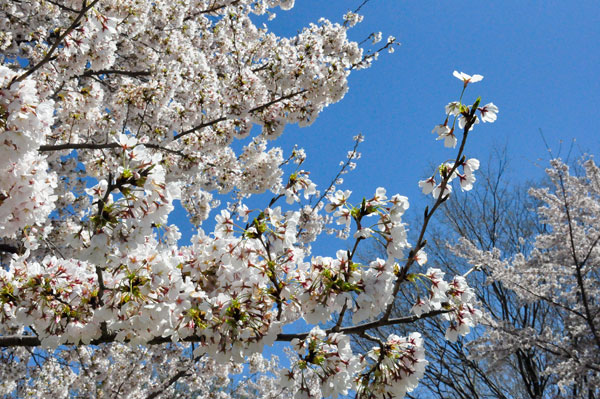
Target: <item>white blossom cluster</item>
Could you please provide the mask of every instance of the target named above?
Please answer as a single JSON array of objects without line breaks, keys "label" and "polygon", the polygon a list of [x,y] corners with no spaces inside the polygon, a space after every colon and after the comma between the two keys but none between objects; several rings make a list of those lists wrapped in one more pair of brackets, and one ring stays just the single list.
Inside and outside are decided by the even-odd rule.
[{"label": "white blossom cluster", "polygon": [[[474,104],[470,107],[459,101],[452,102],[445,106],[446,117],[443,124],[435,126],[431,133],[438,133],[437,140],[444,140],[444,147],[455,148],[458,142],[455,130],[456,125],[467,134],[473,129],[474,125],[479,123],[480,118],[483,122],[493,123],[497,119],[498,107],[491,102],[479,108],[480,98],[478,98]],[[469,159],[462,158],[456,162],[445,162],[439,166],[439,175],[445,183],[437,183],[435,174],[427,179],[419,181],[419,186],[425,194],[432,194],[434,198],[444,197],[452,193],[452,186],[446,184],[458,177],[461,190],[466,191],[471,190],[476,179],[474,173],[480,166],[479,160],[473,158]],[[462,72],[454,71],[454,76],[464,82],[463,94],[469,84],[481,81],[484,77],[480,75],[471,76]],[[463,173],[459,173],[459,167],[463,168]]]},{"label": "white blossom cluster", "polygon": [[[378,188],[370,198],[350,202],[351,191],[334,188],[360,156],[354,147],[333,183],[321,195],[302,164],[307,154],[297,148],[286,161],[283,150],[271,145],[288,124],[310,125],[324,108],[346,94],[349,72],[369,66],[382,49],[393,50],[395,39],[391,36],[382,48],[367,54],[346,36],[348,29],[363,18],[350,12],[342,24],[321,20],[287,39],[254,24],[255,16],[293,7],[293,0],[186,0],[177,2],[126,0],[29,0],[0,3],[0,136],[3,144],[0,155],[0,330],[2,395],[50,397],[142,397],[175,394],[178,380],[190,394],[229,386],[228,374],[242,372],[244,361],[264,375],[246,381],[240,390],[259,397],[333,397],[354,391],[375,397],[402,396],[415,388],[426,364],[421,335],[391,336],[366,354],[352,353],[349,336],[394,323],[389,317],[400,285],[413,283],[409,268],[426,260],[422,239],[411,248],[403,216],[409,206],[407,198]],[[423,277],[443,288],[431,290],[430,301],[416,312],[427,318],[442,309],[459,335],[476,322],[472,293],[461,276],[447,283],[431,270]],[[463,189],[471,188],[479,161],[462,158],[462,145],[455,162],[442,165],[438,194],[430,182],[437,202],[448,193],[451,178],[460,178]],[[298,356],[288,371],[258,357],[275,340],[291,341]],[[489,105],[482,108],[459,105],[458,122],[465,130],[463,141],[476,120],[475,109],[490,123],[498,109]],[[170,218],[179,200],[196,230],[188,246],[178,242],[182,235]],[[311,245],[325,232],[337,229],[348,242],[324,255],[313,254]],[[360,265],[355,259],[359,243],[375,239],[386,247],[386,257]],[[285,334],[283,328],[296,320],[320,326],[305,334]],[[252,196],[271,192],[269,204],[253,208]],[[234,201],[223,206],[217,196],[230,193]],[[460,74],[465,86],[477,77]],[[232,143],[247,138],[244,146]]]},{"label": "white blossom cluster", "polygon": [[318,327],[315,327],[304,340],[295,339],[292,343],[293,349],[298,355],[290,370],[282,372],[280,382],[283,388],[297,392],[295,398],[331,397],[335,399],[339,395],[347,395],[349,388],[353,386],[353,380],[361,368],[359,357],[354,355],[351,349],[349,337],[340,333],[327,334]]},{"label": "white blossom cluster", "polygon": [[[249,372],[255,377],[245,377],[240,375],[244,370],[241,364],[232,362],[223,364],[216,363],[213,359],[194,359],[180,346],[130,347],[121,343],[97,347],[77,347],[73,353],[64,351],[59,354],[42,353],[39,357],[44,360],[38,366],[29,369],[32,384],[26,384],[22,377],[27,368],[26,360],[28,355],[25,349],[16,350],[12,355],[18,355],[21,360],[17,362],[6,357],[0,357],[3,361],[10,362],[14,368],[3,374],[3,379],[0,383],[0,397],[23,397],[39,399],[51,398],[88,397],[104,398],[125,397],[135,399],[144,399],[150,396],[182,398],[192,396],[196,398],[209,399],[214,398],[215,392],[223,392],[219,397],[224,399],[232,397],[225,393],[227,389],[233,388],[237,398],[263,397],[272,399],[292,397],[279,389],[275,375],[280,372],[279,361],[276,357],[267,360],[257,353],[248,360]],[[174,376],[181,375],[176,385],[167,383]],[[76,358],[78,368],[69,367],[68,363],[74,364]],[[82,372],[88,377],[83,379]]]},{"label": "white blossom cluster", "polygon": [[449,282],[443,281],[444,273],[440,269],[430,268],[425,273],[414,277],[430,281],[431,285],[428,291],[428,295],[422,298],[420,296],[410,311],[419,317],[424,313],[432,311],[436,311],[443,310],[444,316],[450,323],[446,331],[445,338],[451,341],[456,341],[457,337],[466,335],[473,326],[477,325],[481,316],[481,311],[475,308],[475,294],[472,288],[467,285],[466,280],[463,276],[456,276]]},{"label": "white blossom cluster", "polygon": [[13,237],[20,230],[41,220],[45,220],[53,209],[57,197],[54,193],[57,183],[57,175],[49,171],[45,156],[38,153],[37,148],[50,134],[54,118],[53,114],[54,104],[51,99],[40,101],[34,81],[28,79],[5,89],[17,74],[5,66],[0,65],[0,103],[0,124],[2,144],[0,148],[0,237]]},{"label": "white blossom cluster", "polygon": [[420,333],[412,333],[407,337],[400,337],[394,334],[390,335],[382,347],[374,347],[362,360],[369,365],[365,372],[361,373],[357,379],[357,388],[361,396],[372,398],[404,397],[407,392],[412,392],[417,386],[423,375],[428,362],[425,358],[425,351]]}]

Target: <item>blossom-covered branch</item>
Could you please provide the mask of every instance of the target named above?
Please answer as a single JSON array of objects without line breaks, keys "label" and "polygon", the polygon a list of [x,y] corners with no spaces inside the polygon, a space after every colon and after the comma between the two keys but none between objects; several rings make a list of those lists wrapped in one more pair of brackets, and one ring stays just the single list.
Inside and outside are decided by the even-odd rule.
[{"label": "blossom-covered branch", "polygon": [[[246,383],[263,397],[344,395],[353,390],[365,397],[402,396],[416,387],[426,364],[421,334],[375,338],[366,353],[353,353],[348,335],[366,335],[377,327],[410,323],[421,317],[443,316],[448,323],[447,339],[466,334],[479,318],[472,291],[462,274],[447,280],[439,269],[414,270],[426,261],[424,236],[429,220],[451,191],[451,179],[458,178],[462,189],[470,190],[479,161],[463,157],[469,130],[479,121],[493,122],[498,109],[494,106],[464,105],[461,98],[446,107],[445,123],[436,128],[445,145],[452,144],[454,123],[465,131],[454,163],[440,165],[441,184],[431,188],[435,198],[415,246],[410,246],[403,217],[409,206],[407,198],[379,188],[371,195],[352,203],[350,190],[327,188],[322,196],[302,165],[307,154],[296,148],[286,161],[282,149],[272,145],[288,124],[310,125],[325,107],[344,98],[349,73],[370,66],[379,50],[368,54],[346,34],[362,17],[348,12],[342,24],[320,19],[290,38],[279,37],[255,25],[255,16],[291,8],[293,1],[241,1],[143,2],[118,0],[49,2],[33,0],[0,4],[3,62],[0,66],[0,124],[4,144],[0,159],[0,245],[8,256],[0,271],[0,343],[1,347],[0,382],[16,370],[31,382],[6,385],[2,395],[28,393],[42,378],[81,379],[75,393],[108,385],[115,396],[127,395],[129,379],[136,396],[147,397],[172,390],[183,380],[193,388],[200,385],[200,364],[207,369],[208,380],[253,359],[276,340],[289,341],[294,349],[289,369],[275,368],[254,360],[266,374],[264,384]],[[390,311],[400,284],[411,284],[421,293],[408,316],[390,318]],[[92,377],[92,371],[115,357],[127,369],[125,352],[143,347],[125,376]],[[195,230],[187,245],[180,243],[181,233],[170,217],[181,202]],[[355,260],[360,246],[375,239],[386,246],[386,255],[364,265]],[[331,244],[338,250],[318,256],[311,245],[328,232],[347,242]],[[301,319],[311,327],[302,334],[283,334],[284,328]],[[483,77],[455,72],[464,89]],[[355,146],[341,172],[351,169],[359,156]],[[268,192],[273,196],[260,207],[250,197]],[[392,49],[396,42],[392,36],[380,49]],[[74,361],[82,371],[78,376],[67,366]],[[38,366],[39,374],[29,372],[29,358]],[[235,140],[247,138],[245,146],[232,145]],[[373,45],[382,38],[380,33],[372,34]],[[421,186],[427,191],[435,176]],[[30,68],[13,61],[28,60]],[[220,202],[231,191],[231,202]],[[329,323],[334,326],[324,330],[317,326]],[[203,223],[213,215],[215,224]]]}]

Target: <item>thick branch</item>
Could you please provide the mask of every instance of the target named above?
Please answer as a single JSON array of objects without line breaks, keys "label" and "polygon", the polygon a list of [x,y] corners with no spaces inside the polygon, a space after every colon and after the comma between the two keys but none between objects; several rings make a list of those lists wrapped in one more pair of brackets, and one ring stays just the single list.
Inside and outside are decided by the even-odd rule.
[{"label": "thick branch", "polygon": [[[161,384],[161,386],[149,395],[148,395],[146,399],[153,399],[157,397],[163,393],[167,389],[181,378],[190,375],[190,368],[182,368],[170,378]],[[195,360],[200,359],[199,358],[193,359]]]},{"label": "thick branch", "polygon": [[232,6],[237,4],[240,0],[235,0],[228,4],[216,5],[215,5],[207,9],[202,10],[195,13],[184,18],[184,21],[190,20],[197,17],[198,16],[204,14],[209,14],[220,10],[228,6]]},{"label": "thick branch", "polygon": [[[369,330],[385,326],[405,324],[413,323],[420,319],[427,318],[450,312],[451,310],[441,309],[423,313],[420,317],[415,315],[407,316],[398,318],[388,319],[382,318],[376,321],[353,326],[344,327],[336,330],[335,327],[325,330],[326,333],[337,332],[353,335],[355,334],[359,335]],[[297,334],[279,334],[277,338],[278,341],[290,341],[296,338],[301,339],[305,338],[309,333],[299,333]]]},{"label": "thick branch", "polygon": [[79,10],[77,10],[61,4],[56,1],[52,0],[45,0],[52,4],[56,6],[65,11],[68,11],[74,13],[79,13]]},{"label": "thick branch", "polygon": [[15,254],[17,254],[19,253],[19,249],[17,247],[7,244],[0,243],[0,252]]},{"label": "thick branch", "polygon": [[114,142],[110,143],[70,143],[51,145],[43,145],[38,148],[38,151],[43,152],[59,151],[63,150],[74,149],[109,149],[121,147],[118,143]]},{"label": "thick branch", "polygon": [[[38,151],[43,152],[59,151],[63,150],[84,149],[92,149],[92,150],[121,148],[121,145],[115,142],[109,143],[70,143],[51,145],[43,145],[38,148]],[[180,151],[175,150],[160,146],[156,144],[143,143],[144,147],[150,148],[165,152],[183,157],[188,157]]]},{"label": "thick branch", "polygon": [[[419,319],[431,317],[450,312],[452,310],[441,309],[422,314],[420,317],[413,315],[399,318],[387,319],[382,319],[372,322],[341,328],[337,332],[348,334],[361,334],[368,330],[391,325],[407,324],[412,323]],[[0,348],[11,347],[33,347],[41,345],[41,341],[37,336],[23,335],[5,335],[0,337]],[[99,338],[91,340],[90,345],[98,345],[116,342],[116,334],[104,334]],[[277,337],[277,341],[288,342],[296,338],[302,339],[309,335],[308,333],[286,334],[281,333]],[[171,337],[157,337],[148,341],[146,345],[158,345],[172,342]],[[183,339],[182,342],[200,342],[205,338],[197,336],[191,336]],[[325,331],[328,333],[334,332],[335,327]]]},{"label": "thick branch", "polygon": [[87,70],[80,76],[87,77],[102,75],[120,75],[132,77],[138,77],[147,76],[151,75],[151,72],[146,70],[138,71],[116,70],[106,69],[108,70],[96,70],[98,71],[91,70]]}]

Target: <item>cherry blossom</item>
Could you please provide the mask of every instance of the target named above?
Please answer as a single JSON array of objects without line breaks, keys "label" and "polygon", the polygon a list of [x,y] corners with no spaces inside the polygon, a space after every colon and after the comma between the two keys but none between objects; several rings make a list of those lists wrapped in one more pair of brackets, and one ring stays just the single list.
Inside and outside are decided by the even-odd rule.
[{"label": "cherry blossom", "polygon": [[[348,12],[339,23],[322,19],[303,28],[293,37],[281,37],[255,24],[260,15],[275,19],[275,11],[292,8],[294,0],[140,1],[128,0],[30,1],[0,3],[3,60],[0,64],[0,130],[4,144],[0,161],[0,249],[3,253],[0,286],[0,395],[50,397],[88,396],[149,397],[221,390],[223,398],[233,397],[224,390],[246,366],[261,375],[238,378],[240,391],[264,398],[340,396],[352,391],[372,397],[400,397],[415,389],[427,363],[420,333],[371,339],[372,346],[355,353],[349,339],[380,327],[414,321],[414,314],[399,320],[390,317],[401,286],[427,281],[426,294],[413,312],[421,317],[445,316],[450,329],[449,340],[466,333],[478,320],[474,298],[463,275],[447,281],[433,268],[422,274],[427,223],[452,190],[451,181],[458,178],[463,189],[471,189],[479,163],[465,156],[465,145],[480,99],[471,107],[456,101],[437,131],[447,148],[461,143],[450,161],[443,161],[434,176],[419,183],[425,193],[433,193],[433,205],[426,211],[419,238],[411,245],[405,220],[409,199],[379,187],[366,196],[343,187],[341,176],[356,167],[360,134],[329,187],[317,187],[309,171],[302,168],[308,155],[299,147],[288,153],[274,144],[290,123],[308,127],[325,108],[345,97],[350,73],[369,67],[383,50],[393,51],[397,41],[391,36],[379,48],[365,49],[347,38],[349,30],[364,19],[356,12]],[[260,355],[276,341],[292,343],[291,366],[286,368]],[[386,248],[383,257],[361,263],[357,252],[368,242],[377,242]],[[186,211],[193,230],[189,242],[181,241],[181,226],[172,222],[177,209]],[[493,122],[499,110],[491,103],[480,109],[482,121]],[[317,254],[311,243],[330,238],[329,252]],[[466,85],[482,77],[455,73]],[[307,331],[289,333],[287,327],[298,321]],[[343,240],[324,237],[329,232]],[[373,45],[382,35],[374,33]]]},{"label": "cherry blossom", "polygon": [[489,103],[477,109],[480,111],[481,116],[481,120],[484,122],[488,122],[492,123],[497,120],[498,107],[492,103]]},{"label": "cherry blossom", "polygon": [[434,178],[433,176],[428,179],[419,181],[418,185],[422,190],[424,195],[430,194],[436,186],[435,176]]},{"label": "cherry blossom", "polygon": [[455,70],[453,73],[453,76],[463,81],[464,83],[464,87],[465,87],[470,83],[475,83],[480,81],[484,78],[482,77],[484,76],[476,74],[472,75],[469,75],[463,72],[459,72]]}]

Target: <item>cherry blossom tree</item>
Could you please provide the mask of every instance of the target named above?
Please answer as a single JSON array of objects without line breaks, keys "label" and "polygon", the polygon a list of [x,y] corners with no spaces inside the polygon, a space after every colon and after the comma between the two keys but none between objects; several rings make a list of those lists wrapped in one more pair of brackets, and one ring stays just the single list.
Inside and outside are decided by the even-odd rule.
[{"label": "cherry blossom tree", "polygon": [[[519,251],[511,256],[504,256],[499,249],[484,251],[471,240],[464,239],[455,252],[471,264],[487,268],[491,284],[498,284],[512,291],[523,305],[518,315],[523,319],[532,319],[531,323],[516,323],[486,315],[483,323],[489,325],[485,335],[476,341],[471,351],[477,359],[501,364],[511,357],[526,353],[538,353],[544,360],[538,376],[542,381],[548,379],[561,390],[555,397],[600,398],[600,282],[598,268],[600,229],[598,216],[600,209],[600,170],[593,160],[589,159],[582,164],[583,173],[579,176],[571,174],[567,165],[557,159],[552,161],[547,173],[551,187],[530,189],[530,193],[541,205],[536,211],[545,229],[535,236],[532,249],[527,247],[523,238],[517,244]],[[543,389],[530,397],[543,398]]]},{"label": "cherry blossom tree", "polygon": [[[180,2],[124,0],[7,1],[0,4],[0,122],[2,141],[0,165],[0,248],[3,254],[0,276],[0,380],[4,397],[138,397],[177,396],[228,397],[224,386],[237,386],[250,397],[334,397],[354,392],[361,397],[401,397],[416,387],[427,363],[420,332],[377,338],[368,333],[377,327],[412,323],[419,318],[444,315],[449,340],[465,334],[480,318],[464,275],[446,279],[439,269],[421,270],[428,222],[450,194],[454,178],[464,191],[472,188],[479,162],[465,156],[466,141],[476,122],[494,122],[498,109],[493,104],[463,103],[464,90],[483,76],[454,72],[463,84],[460,99],[447,105],[445,121],[435,129],[447,147],[459,147],[421,187],[434,195],[414,246],[408,243],[403,215],[409,206],[407,198],[379,188],[371,197],[351,201],[351,192],[332,185],[320,192],[301,167],[306,155],[300,147],[288,155],[272,144],[289,124],[309,125],[327,105],[341,100],[347,90],[347,77],[352,71],[368,67],[380,51],[394,49],[394,37],[369,53],[347,38],[347,31],[362,19],[357,13],[347,13],[342,24],[322,20],[285,39],[255,25],[255,17],[294,6],[291,0],[192,0]],[[392,317],[394,300],[403,285],[418,284],[427,292],[406,316]],[[196,230],[188,245],[179,244],[179,228],[167,220],[180,200]],[[354,260],[359,244],[374,238],[385,243],[386,256],[363,265]],[[290,367],[259,357],[264,348],[276,341],[290,342]],[[343,240],[334,256],[313,254],[311,244],[332,231]],[[360,335],[373,343],[365,353],[352,353],[351,335]],[[269,192],[271,197],[262,208],[248,208],[250,197]],[[283,327],[301,319],[310,326],[305,332],[283,333]],[[237,382],[226,378],[247,362],[250,374]],[[358,154],[355,146],[341,172],[351,169]],[[212,215],[217,223],[208,232],[205,221]],[[237,139],[248,143],[236,152],[232,145]]]}]

